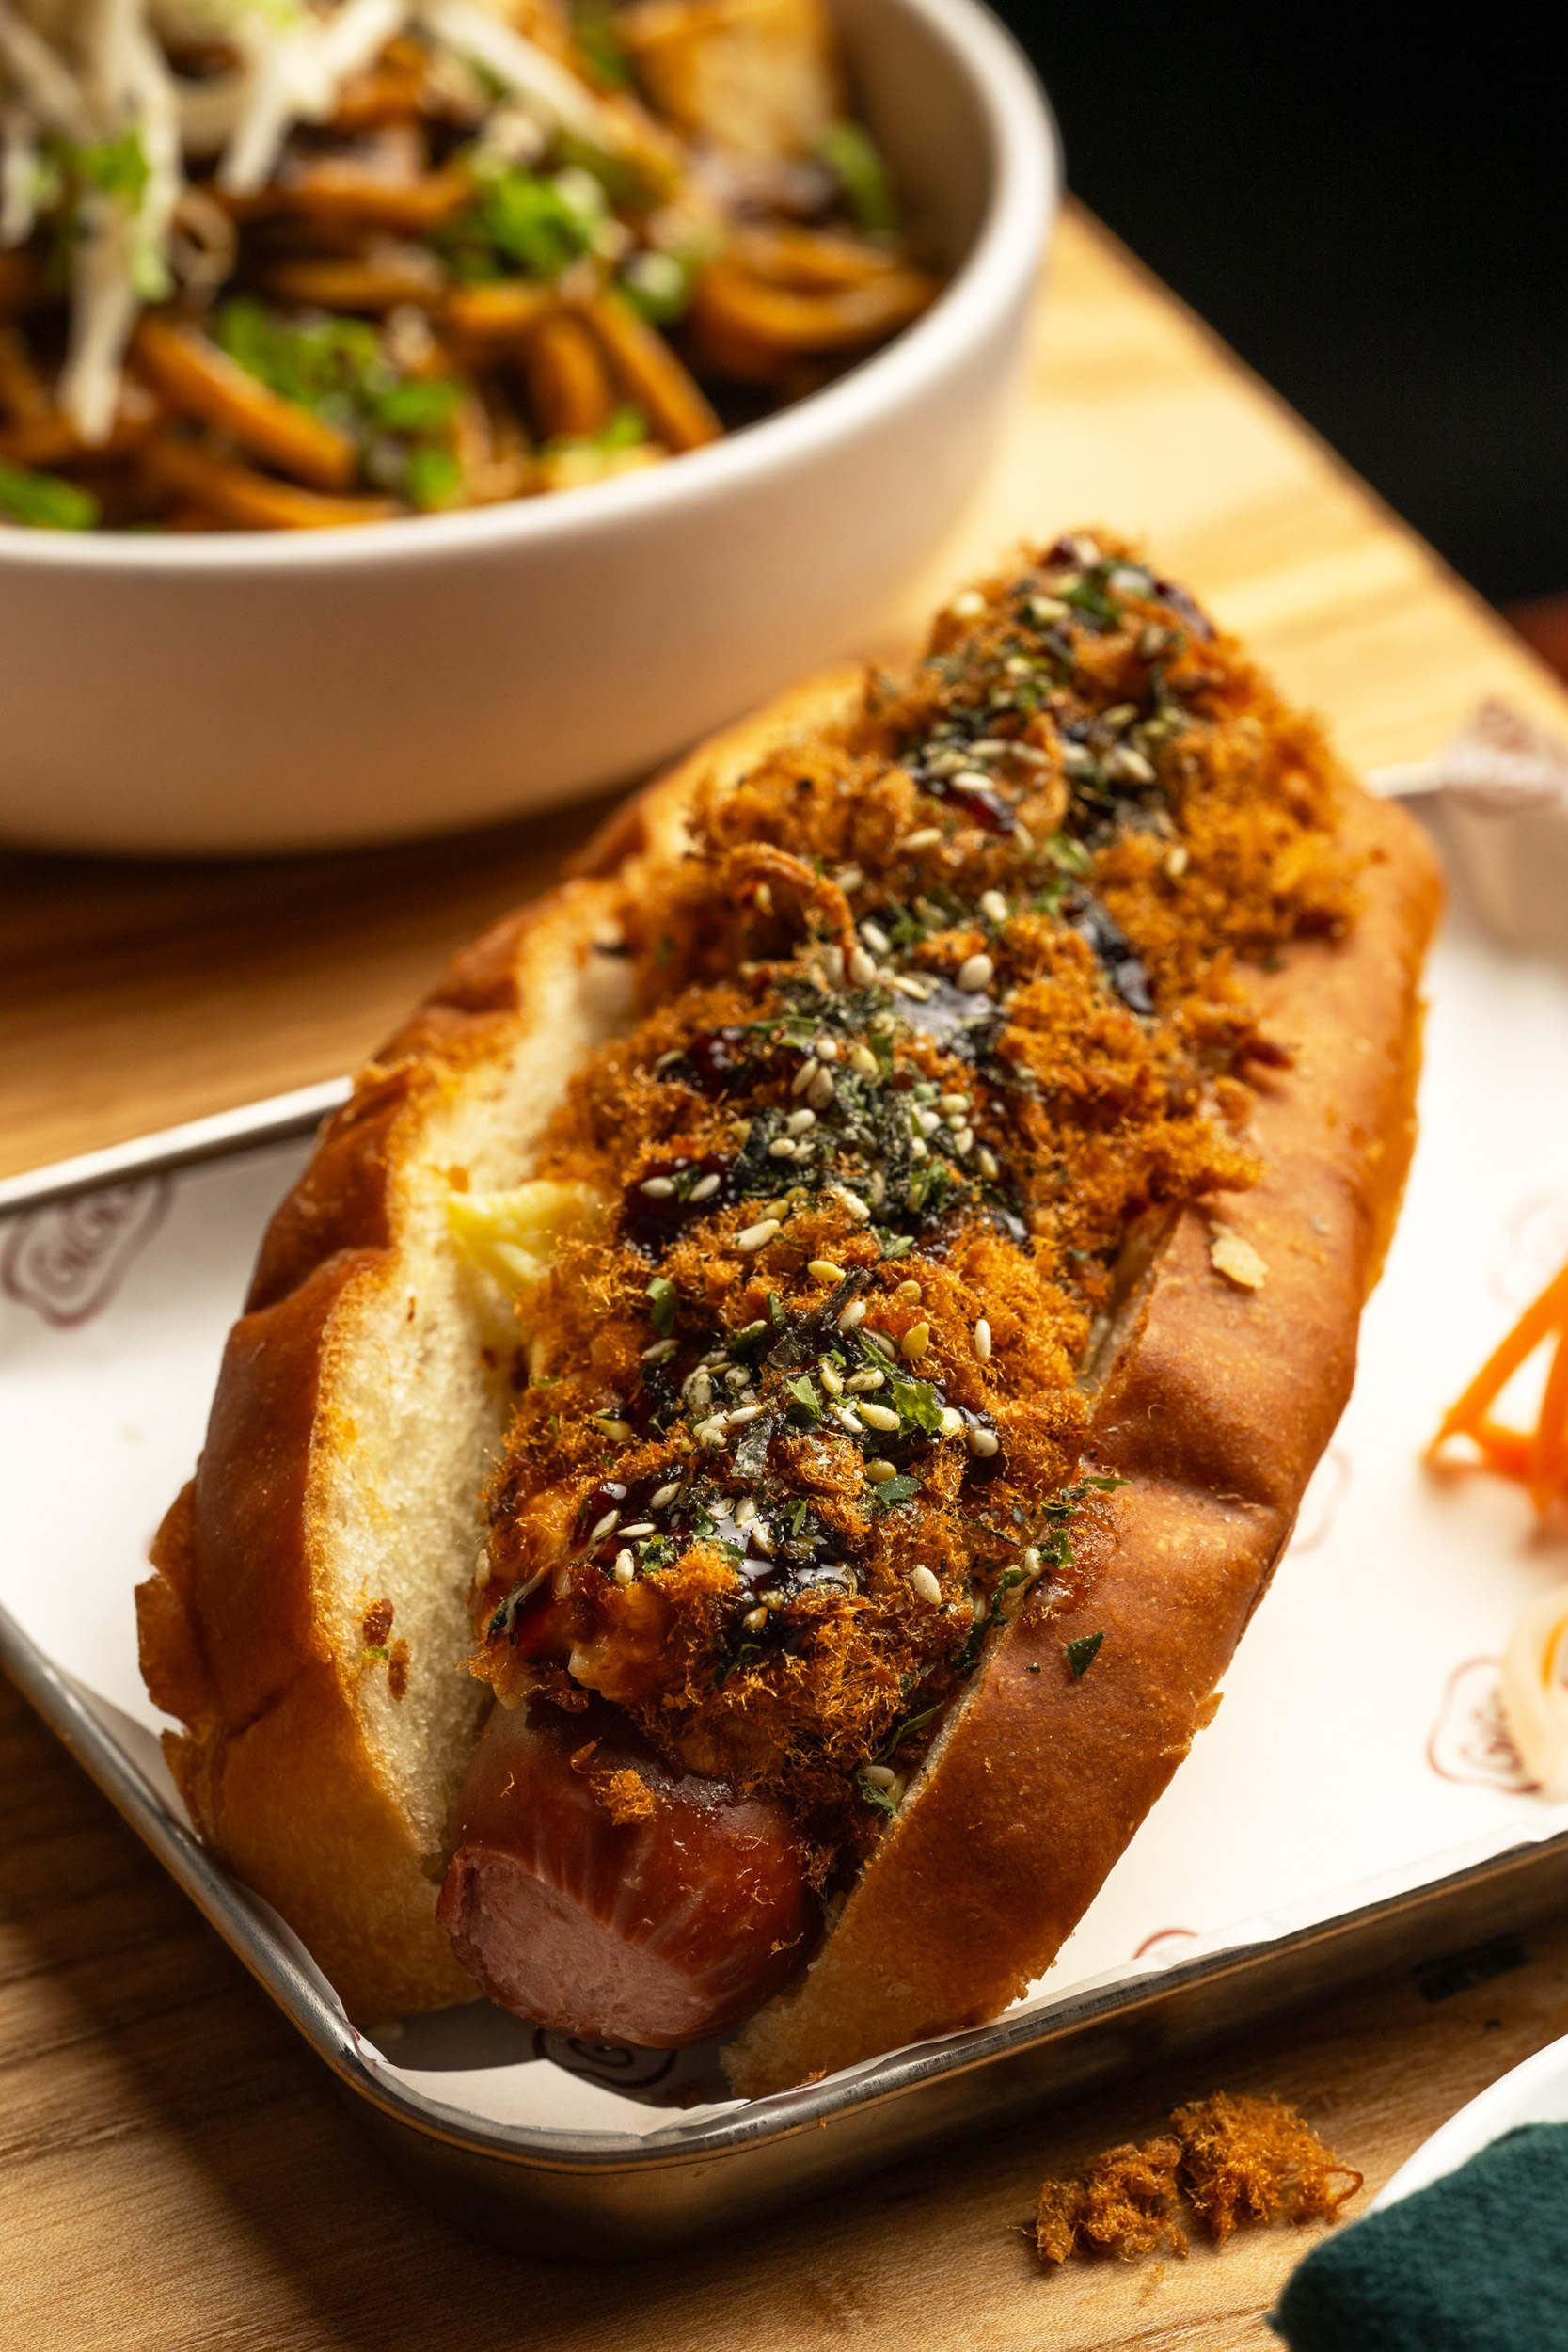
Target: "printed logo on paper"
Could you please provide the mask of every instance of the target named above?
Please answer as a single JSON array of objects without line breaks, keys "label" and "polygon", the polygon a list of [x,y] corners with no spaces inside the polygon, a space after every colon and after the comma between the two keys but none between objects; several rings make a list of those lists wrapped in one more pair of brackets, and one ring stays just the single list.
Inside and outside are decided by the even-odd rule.
[{"label": "printed logo on paper", "polygon": [[1499,1658],[1479,1657],[1465,1661],[1449,1676],[1441,1709],[1427,1741],[1427,1759],[1433,1772],[1449,1782],[1488,1787],[1509,1793],[1531,1793],[1540,1786],[1529,1777],[1509,1730],[1501,1696]]},{"label": "printed logo on paper", "polygon": [[1168,1927],[1154,1931],[1145,1937],[1136,1947],[1132,1957],[1135,1962],[1157,1950],[1164,1958],[1174,1957],[1174,1947],[1180,1943],[1195,1939],[1197,1931],[1186,1927]]},{"label": "printed logo on paper", "polygon": [[1507,1220],[1498,1255],[1491,1269],[1491,1286],[1507,1306],[1519,1312],[1545,1287],[1568,1259],[1568,1193],[1533,1194],[1516,1204]]},{"label": "printed logo on paper", "polygon": [[1353,1464],[1347,1450],[1337,1444],[1330,1447],[1318,1465],[1307,1487],[1289,1549],[1292,1555],[1316,1550],[1328,1540],[1353,1479]]},{"label": "printed logo on paper", "polygon": [[0,1256],[0,1288],[7,1296],[33,1310],[52,1327],[67,1330],[87,1323],[111,1302],[131,1266],[162,1225],[173,1195],[172,1179],[166,1175],[95,1191],[24,1215],[12,1225]]}]

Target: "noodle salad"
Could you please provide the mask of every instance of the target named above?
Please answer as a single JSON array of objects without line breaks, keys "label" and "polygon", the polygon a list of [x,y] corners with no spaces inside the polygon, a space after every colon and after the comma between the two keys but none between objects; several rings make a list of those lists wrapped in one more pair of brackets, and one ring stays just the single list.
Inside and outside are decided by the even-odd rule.
[{"label": "noodle salad", "polygon": [[689,452],[826,384],[919,315],[941,283],[911,248],[881,156],[849,109],[836,37],[816,0],[0,0],[0,525],[73,530],[311,529],[463,508],[587,485]]}]

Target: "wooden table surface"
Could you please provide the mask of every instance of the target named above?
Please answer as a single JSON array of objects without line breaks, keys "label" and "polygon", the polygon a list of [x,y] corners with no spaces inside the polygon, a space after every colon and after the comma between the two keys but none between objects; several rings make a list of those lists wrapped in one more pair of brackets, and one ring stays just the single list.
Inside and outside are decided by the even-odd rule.
[{"label": "wooden table surface", "polygon": [[[634,2268],[551,2269],[477,2248],[426,2217],[363,2143],[312,2059],[17,1697],[0,1686],[0,2343],[264,2352],[529,2345],[553,2352],[721,2345],[781,2352],[841,2337],[878,2346],[1232,2347],[1275,2343],[1261,2316],[1307,2237],[1284,2226],[1175,2264],[1080,2268],[1045,2280],[1019,2232],[1041,2175],[1114,2138],[1154,2131],[1173,2102],[1214,2089],[1275,2090],[1299,2103],[1374,2186],[1455,2106],[1568,2026],[1568,1928],[1528,1937],[1524,1964],[1435,2004],[1409,1975],[1081,2106],[964,2146],[701,2252]],[[1424,756],[1490,691],[1568,730],[1568,698],[1481,606],[1174,302],[1080,215],[1068,215],[1035,329],[1026,390],[993,477],[943,560],[949,578],[979,567],[1010,540],[1099,518],[1140,535],[1271,663],[1291,692],[1328,713],[1349,755],[1367,766]],[[341,1072],[368,1051],[467,934],[546,880],[601,811],[581,809],[465,840],[293,862],[128,866],[0,853],[0,1173]]]}]

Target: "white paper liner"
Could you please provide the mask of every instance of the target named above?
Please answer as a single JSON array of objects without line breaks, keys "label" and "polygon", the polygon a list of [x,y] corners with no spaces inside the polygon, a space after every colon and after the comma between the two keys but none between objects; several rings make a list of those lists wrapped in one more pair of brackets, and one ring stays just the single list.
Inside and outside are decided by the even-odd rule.
[{"label": "white paper liner", "polygon": [[[1565,1547],[1541,1538],[1522,1493],[1482,1474],[1440,1484],[1417,1465],[1442,1411],[1568,1248],[1568,969],[1506,952],[1475,930],[1452,925],[1433,958],[1421,1141],[1391,1262],[1363,1324],[1361,1367],[1352,1405],[1307,1493],[1297,1535],[1227,1677],[1222,1707],[1029,2005],[1041,2005],[1329,1919],[1568,1828],[1568,1805],[1547,1805],[1526,1788],[1497,1709],[1496,1661],[1520,1606],[1568,1567]],[[196,1459],[225,1331],[240,1302],[262,1224],[307,1152],[287,1144],[0,1224],[0,1598],[52,1660],[114,1710],[120,1741],[174,1800],[152,1737],[160,1723],[138,1680],[132,1596],[154,1525]],[[616,2090],[593,2055],[556,2045],[563,2065],[536,2057],[528,2029],[482,2005],[362,2038],[372,2066],[451,2113],[565,2132],[642,2136],[695,2125],[721,2110],[710,2104],[679,2114]],[[647,2059],[645,2073],[698,2086],[706,2060],[698,2054]]]}]

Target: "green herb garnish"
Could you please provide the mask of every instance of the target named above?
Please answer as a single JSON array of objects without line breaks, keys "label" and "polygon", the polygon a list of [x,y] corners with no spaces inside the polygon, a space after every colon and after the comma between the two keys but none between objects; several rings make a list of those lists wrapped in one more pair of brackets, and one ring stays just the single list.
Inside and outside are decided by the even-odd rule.
[{"label": "green herb garnish", "polygon": [[920,1481],[909,1473],[902,1473],[870,1487],[867,1495],[868,1506],[874,1510],[885,1510],[909,1500],[920,1490]]},{"label": "green herb garnish", "polygon": [[58,476],[0,462],[0,516],[25,528],[74,531],[92,530],[101,518],[101,503],[92,494]]},{"label": "green herb garnish", "polygon": [[857,1790],[864,1801],[878,1810],[890,1818],[896,1812],[896,1805],[890,1790],[881,1788],[868,1777],[866,1768],[863,1767],[857,1771],[855,1777]]},{"label": "green herb garnish", "polygon": [[677,1305],[676,1294],[673,1281],[662,1276],[656,1276],[646,1286],[645,1295],[649,1301],[653,1327],[658,1337],[669,1337],[673,1330]]},{"label": "green herb garnish", "polygon": [[840,120],[829,125],[817,142],[817,156],[837,180],[847,207],[860,229],[869,235],[887,235],[897,231],[898,211],[888,168],[868,132],[857,122]]},{"label": "green herb garnish", "polygon": [[942,1406],[935,1387],[930,1382],[895,1377],[890,1384],[889,1400],[895,1410],[905,1430],[914,1429],[931,1436],[939,1435],[942,1427]]},{"label": "green herb garnish", "polygon": [[1103,1630],[1098,1630],[1076,1638],[1063,1645],[1063,1653],[1074,1680],[1080,1679],[1099,1653],[1104,1638]]},{"label": "green herb garnish", "polygon": [[791,1418],[798,1412],[814,1424],[821,1420],[822,1406],[814,1386],[809,1377],[802,1375],[784,1382],[784,1390],[792,1400]]}]

